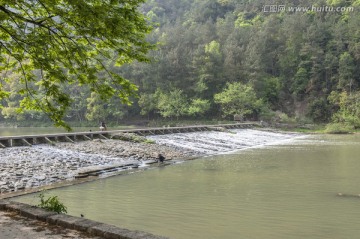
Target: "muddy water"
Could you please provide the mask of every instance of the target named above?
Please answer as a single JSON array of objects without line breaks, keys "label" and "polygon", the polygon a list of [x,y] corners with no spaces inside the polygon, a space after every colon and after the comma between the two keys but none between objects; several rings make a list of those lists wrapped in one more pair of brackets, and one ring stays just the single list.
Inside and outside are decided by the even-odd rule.
[{"label": "muddy water", "polygon": [[[85,184],[50,191],[49,194],[58,195],[68,208],[69,214],[78,216],[83,213],[87,218],[131,229],[137,229],[178,239],[207,238],[240,238],[295,239],[312,238],[316,239],[327,238],[359,238],[360,230],[358,223],[360,219],[360,197],[355,196],[360,193],[360,135],[348,135],[346,136],[313,136],[294,139],[264,147],[249,148],[226,154],[206,157],[192,161],[165,167],[146,170],[142,173],[108,178]],[[37,200],[32,194],[18,200],[36,204]],[[352,196],[337,196],[338,192]]]}]

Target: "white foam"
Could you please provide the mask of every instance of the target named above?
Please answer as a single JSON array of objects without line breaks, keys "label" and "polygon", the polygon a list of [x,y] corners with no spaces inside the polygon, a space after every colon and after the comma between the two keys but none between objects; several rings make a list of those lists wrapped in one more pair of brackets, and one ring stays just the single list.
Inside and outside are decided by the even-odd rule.
[{"label": "white foam", "polygon": [[156,143],[165,145],[178,147],[192,150],[199,153],[206,154],[212,154],[223,153],[241,149],[256,147],[271,144],[279,144],[299,137],[299,134],[291,133],[284,133],[272,132],[249,129],[236,129],[229,132],[224,132],[210,131],[202,132],[180,133],[164,135],[148,136],[148,138],[155,141]]}]

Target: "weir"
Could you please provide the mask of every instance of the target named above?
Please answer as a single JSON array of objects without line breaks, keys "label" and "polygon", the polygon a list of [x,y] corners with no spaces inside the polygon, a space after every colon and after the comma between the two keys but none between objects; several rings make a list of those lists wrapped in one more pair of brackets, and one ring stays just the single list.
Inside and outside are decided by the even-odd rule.
[{"label": "weir", "polygon": [[77,141],[83,141],[97,139],[110,139],[112,135],[123,133],[133,133],[144,136],[151,135],[159,135],[177,133],[182,133],[204,131],[218,131],[222,129],[231,129],[252,128],[260,125],[257,123],[238,123],[234,124],[205,125],[203,125],[176,127],[146,128],[138,129],[130,129],[107,131],[93,131],[85,132],[63,133],[54,134],[32,135],[14,136],[10,136],[0,137],[0,148],[23,146],[30,146],[38,144],[42,144],[46,143],[53,144],[57,142],[69,142],[74,143]]}]

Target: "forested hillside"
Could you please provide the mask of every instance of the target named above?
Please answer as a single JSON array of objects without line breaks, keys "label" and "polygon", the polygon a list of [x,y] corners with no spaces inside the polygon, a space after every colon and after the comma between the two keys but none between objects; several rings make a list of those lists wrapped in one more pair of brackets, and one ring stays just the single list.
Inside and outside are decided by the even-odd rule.
[{"label": "forested hillside", "polygon": [[[180,119],[197,119],[232,118],[234,114],[246,119],[271,121],[328,122],[332,121],[360,127],[360,1],[330,0],[300,1],[290,1],[284,0],[268,4],[264,0],[149,0],[141,8],[153,26],[153,32],[148,36],[149,42],[156,43],[157,48],[149,53],[150,63],[135,62],[121,67],[121,75],[138,85],[138,98],[134,98],[131,106],[123,105],[115,98],[109,102],[103,102],[98,95],[68,85],[68,91],[72,92],[73,100],[72,110],[67,113],[67,121],[98,121],[103,119],[114,121],[131,118],[157,119],[161,118]],[[26,112],[22,115],[17,114],[16,108],[21,97],[17,92],[17,77],[14,73],[12,83],[7,85],[14,92],[9,99],[4,100],[1,114],[1,118],[14,120],[37,119],[41,120],[45,118],[40,112]],[[298,12],[291,7],[299,7]],[[308,12],[302,7],[310,7]]]}]

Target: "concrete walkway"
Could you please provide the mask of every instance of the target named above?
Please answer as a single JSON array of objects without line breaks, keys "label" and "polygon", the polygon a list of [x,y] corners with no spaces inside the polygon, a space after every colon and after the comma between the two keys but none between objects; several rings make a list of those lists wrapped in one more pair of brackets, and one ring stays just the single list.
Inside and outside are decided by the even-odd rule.
[{"label": "concrete walkway", "polygon": [[15,212],[0,211],[0,238],[3,239],[66,239],[101,239],[101,237],[90,236],[78,231],[74,230],[67,229],[54,225],[50,225],[44,222],[36,220],[32,220],[25,217],[21,216]]}]

